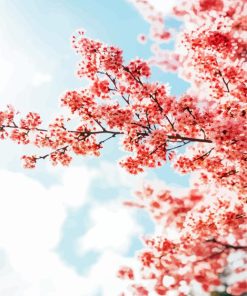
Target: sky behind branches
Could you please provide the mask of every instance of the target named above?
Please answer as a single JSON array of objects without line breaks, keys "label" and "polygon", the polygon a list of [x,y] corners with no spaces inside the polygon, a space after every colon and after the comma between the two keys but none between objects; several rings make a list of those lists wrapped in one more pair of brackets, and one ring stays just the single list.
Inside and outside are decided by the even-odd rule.
[{"label": "sky behind branches", "polygon": [[[32,152],[32,147],[20,147],[7,141],[1,142],[0,167],[1,192],[0,203],[0,295],[17,296],[41,295],[45,296],[114,295],[120,290],[123,283],[115,278],[115,271],[121,263],[127,264],[142,245],[139,237],[145,233],[151,233],[154,229],[147,215],[138,211],[132,211],[121,206],[122,201],[131,199],[133,189],[143,185],[144,179],[149,179],[161,186],[160,180],[177,188],[188,185],[188,178],[177,175],[167,166],[157,170],[150,170],[139,176],[130,176],[117,166],[117,160],[122,156],[121,151],[116,151],[117,141],[106,144],[103,155],[100,159],[76,158],[70,168],[53,167],[47,162],[41,162],[33,172],[21,168],[20,155]],[[130,2],[122,0],[92,0],[54,1],[42,0],[14,0],[10,1],[0,0],[0,105],[1,109],[10,103],[23,114],[29,111],[40,112],[45,124],[58,113],[59,99],[66,90],[79,88],[86,84],[74,76],[78,58],[71,48],[71,36],[79,29],[85,29],[89,36],[110,44],[116,45],[123,49],[126,61],[137,57],[148,58],[150,54],[150,44],[142,45],[137,42],[137,35],[148,32],[148,26]],[[152,79],[171,83],[171,93],[176,95],[182,93],[188,85],[174,75],[154,69]],[[158,8],[161,1],[154,1]],[[170,26],[175,24],[170,19]]]}]

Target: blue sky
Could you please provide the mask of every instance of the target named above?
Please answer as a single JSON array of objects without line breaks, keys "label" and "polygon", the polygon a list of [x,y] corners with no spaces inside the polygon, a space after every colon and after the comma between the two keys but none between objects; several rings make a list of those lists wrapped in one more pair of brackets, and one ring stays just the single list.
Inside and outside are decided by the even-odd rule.
[{"label": "blue sky", "polygon": [[[111,277],[101,281],[104,263],[108,260],[116,260],[112,268],[120,262],[127,262],[141,246],[139,235],[153,231],[153,226],[145,213],[132,211],[120,208],[122,200],[132,198],[131,193],[134,187],[141,186],[144,178],[153,180],[160,179],[174,187],[182,187],[188,185],[188,179],[174,173],[168,165],[158,170],[151,170],[140,176],[129,176],[116,165],[121,153],[115,149],[114,142],[108,143],[100,159],[82,158],[75,160],[71,168],[53,168],[48,162],[41,163],[35,171],[29,171],[22,169],[19,159],[22,154],[32,151],[32,147],[20,147],[8,142],[2,142],[0,159],[3,184],[1,194],[1,206],[6,216],[1,222],[7,226],[0,229],[0,253],[4,259],[0,263],[0,271],[5,272],[10,279],[8,287],[0,281],[0,291],[8,291],[8,296],[21,295],[64,296],[68,294],[59,290],[57,282],[64,278],[63,291],[66,291],[65,286],[75,285],[73,296],[113,295],[118,289],[119,282],[113,283]],[[124,0],[82,0],[78,1],[18,0],[7,1],[1,0],[0,5],[0,108],[10,103],[23,113],[31,110],[40,112],[45,122],[54,117],[58,111],[59,99],[66,90],[82,87],[83,82],[74,76],[78,59],[71,47],[70,40],[72,35],[76,30],[84,28],[89,36],[123,48],[125,60],[132,59],[138,56],[147,59],[150,55],[150,44],[142,45],[137,42],[137,34],[148,32],[148,25],[130,3]],[[171,83],[171,94],[181,94],[188,85],[179,79],[175,75],[154,69],[152,79]],[[167,25],[174,26],[179,24],[170,18]],[[97,237],[103,231],[106,238],[100,241]],[[29,274],[35,274],[32,282],[27,281]],[[120,237],[112,225],[116,227],[124,234]],[[48,269],[55,271],[48,276],[43,276]],[[14,247],[21,242],[22,249],[18,251]],[[39,257],[34,268],[32,261]],[[112,231],[115,241],[108,235]],[[15,207],[16,203],[20,207],[18,212]],[[57,239],[46,239],[50,235]],[[40,208],[36,208],[36,202],[40,204]],[[41,247],[35,243],[40,240]],[[100,228],[101,223],[105,229]]]}]

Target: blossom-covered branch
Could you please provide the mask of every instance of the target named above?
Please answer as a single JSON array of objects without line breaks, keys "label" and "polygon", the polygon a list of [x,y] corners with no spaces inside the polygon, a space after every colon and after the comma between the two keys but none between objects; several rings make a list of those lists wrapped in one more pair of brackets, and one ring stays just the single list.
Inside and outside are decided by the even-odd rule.
[{"label": "blossom-covered branch", "polygon": [[[117,135],[121,135],[122,147],[132,154],[120,162],[129,172],[135,174],[142,171],[146,167],[155,167],[160,166],[168,159],[173,162],[175,168],[184,173],[196,170],[206,171],[203,176],[204,180],[212,178],[227,186],[233,182],[239,188],[246,188],[242,185],[247,182],[242,178],[244,170],[246,142],[245,140],[246,132],[243,127],[246,116],[243,104],[230,97],[223,103],[217,103],[217,108],[211,109],[212,104],[216,104],[215,98],[209,95],[207,102],[201,100],[200,96],[185,94],[179,98],[175,98],[169,94],[168,88],[164,84],[147,81],[151,74],[151,70],[147,62],[140,59],[133,60],[128,64],[124,64],[121,50],[86,37],[82,31],[73,39],[73,46],[82,59],[79,66],[78,75],[89,79],[90,83],[86,88],[76,91],[68,91],[62,98],[62,105],[67,107],[71,112],[70,126],[74,116],[83,123],[75,128],[73,132],[65,127],[65,118],[58,118],[50,124],[51,132],[46,129],[38,128],[40,123],[33,121],[39,117],[36,113],[30,113],[27,118],[21,119],[22,125],[14,126],[15,116],[14,111],[1,112],[1,137],[4,138],[8,136],[19,143],[27,144],[31,142],[38,147],[44,147],[54,149],[47,155],[52,156],[56,155],[54,164],[59,162],[66,165],[72,160],[71,152],[81,155],[93,154],[98,156],[104,143]],[[179,142],[188,146],[192,153],[190,158],[184,155],[176,156],[175,149],[180,147]],[[33,156],[24,158],[29,163],[25,166],[34,167],[36,161],[44,157]],[[201,46],[200,50],[204,50],[204,44],[199,45],[193,41],[193,48]],[[234,174],[227,174],[227,178],[222,178],[228,171],[234,171]],[[209,150],[213,151],[206,157],[201,157]],[[30,119],[35,126],[28,126]],[[102,134],[109,134],[109,137],[102,138]],[[7,129],[13,128],[12,132],[8,134]],[[66,151],[62,149],[66,145]],[[22,124],[28,122],[26,126]]]}]

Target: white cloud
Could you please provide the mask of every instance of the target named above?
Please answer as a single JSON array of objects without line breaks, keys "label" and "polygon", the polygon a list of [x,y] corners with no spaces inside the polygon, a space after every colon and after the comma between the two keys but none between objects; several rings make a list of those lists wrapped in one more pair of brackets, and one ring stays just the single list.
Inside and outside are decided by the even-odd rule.
[{"label": "white cloud", "polygon": [[[172,9],[179,1],[180,0],[150,0],[146,2],[148,3],[142,4],[144,3],[137,1],[139,0],[127,0],[130,2],[134,5],[142,16],[143,16],[146,20],[148,15],[153,14],[162,13],[162,15],[166,15],[170,14]],[[154,9],[150,9],[150,6],[154,7],[152,8]]]},{"label": "white cloud", "polygon": [[90,216],[92,224],[87,233],[85,234],[79,239],[78,244],[79,252],[85,252],[89,250],[101,251],[108,250],[114,250],[118,252],[118,253],[127,251],[130,245],[131,239],[134,236],[136,236],[141,233],[141,228],[136,222],[128,209],[123,207],[120,203],[112,202],[112,203],[101,205],[95,206],[91,211]]},{"label": "white cloud", "polygon": [[[95,296],[100,294],[101,296],[118,295],[124,290],[128,284],[128,282],[121,280],[116,277],[117,271],[120,266],[128,264],[136,268],[137,268],[133,259],[121,256],[114,252],[105,252],[94,266],[89,271],[88,276],[83,277],[77,274],[70,268],[63,264],[63,262],[53,253],[42,254],[44,260],[47,268],[45,273],[41,271],[39,274],[34,277],[29,278],[22,272],[17,273],[10,264],[8,256],[4,255],[4,262],[1,262],[0,273],[0,295],[13,296],[32,296],[36,295],[43,296],[66,296],[70,295],[77,296]],[[36,269],[38,270],[39,266],[37,265]]]},{"label": "white cloud", "polygon": [[[56,236],[53,235],[55,231],[61,223],[64,220],[65,216],[64,208],[56,196],[52,197],[44,187],[37,182],[21,174],[4,171],[0,171],[1,186],[0,209],[0,231],[2,239],[0,243],[4,242],[9,247],[17,248],[15,246],[17,242],[23,244],[31,235],[34,244],[38,242],[35,239],[36,236],[40,237],[44,236],[45,244],[48,244],[52,246],[56,244],[57,240]],[[41,228],[48,228],[49,232],[47,233],[42,233]],[[56,215],[54,218],[54,211],[56,211]],[[53,234],[49,238],[49,233]]]},{"label": "white cloud", "polygon": [[[87,199],[87,190],[93,174],[85,169],[68,169],[68,171],[62,179],[62,184],[48,190],[39,183],[19,173],[14,173],[6,171],[0,171],[1,188],[0,207],[0,246],[6,251],[15,270],[24,271],[32,278],[37,270],[36,265],[39,265],[39,273],[42,268],[45,272],[47,262],[39,255],[46,251],[54,249],[58,243],[61,235],[61,228],[66,218],[66,209],[68,206],[83,205]],[[83,181],[76,183],[78,176],[82,177]],[[75,173],[75,178],[70,177]]]},{"label": "white cloud", "polygon": [[32,81],[32,84],[36,87],[38,87],[46,83],[48,83],[52,81],[52,76],[50,74],[46,73],[34,73]]},{"label": "white cloud", "polygon": [[159,12],[160,12],[164,15],[166,15],[170,13],[172,9],[176,4],[179,1],[177,0],[149,0],[149,3]]},{"label": "white cloud", "polygon": [[99,173],[92,169],[86,168],[70,167],[69,169],[65,168],[64,172],[61,176],[63,186],[59,185],[53,186],[50,190],[50,194],[53,196],[58,196],[60,201],[65,205],[69,207],[78,207],[82,205],[89,200],[88,191],[89,187],[93,181],[93,180]]},{"label": "white cloud", "polygon": [[105,251],[102,255],[97,263],[91,268],[89,275],[89,279],[92,280],[97,279],[96,286],[101,296],[111,296],[118,295],[124,290],[129,283],[123,280],[117,278],[116,276],[119,266],[126,265],[133,266],[131,267],[137,268],[136,263],[133,259],[121,256],[117,252]]},{"label": "white cloud", "polygon": [[0,39],[1,45],[5,45],[0,48],[0,88],[1,102],[3,99],[6,103],[10,101],[13,102],[13,97],[16,97],[16,101],[18,96],[18,95],[24,91],[30,83],[31,79],[31,74],[33,70],[33,64],[24,53],[15,51],[10,47],[6,46],[6,41],[0,35]]},{"label": "white cloud", "polygon": [[95,244],[99,245],[98,250],[102,252],[100,258],[84,277],[78,274],[71,267],[66,265],[56,253],[55,249],[61,237],[63,225],[66,219],[66,215],[68,207],[80,207],[88,202],[88,189],[93,178],[97,175],[95,171],[84,167],[85,168],[68,168],[66,172],[61,174],[61,184],[50,188],[46,188],[36,181],[19,173],[0,170],[1,189],[0,204],[0,295],[17,296],[31,296],[35,295],[46,296],[83,296],[88,295],[93,296],[100,292],[102,296],[118,295],[126,284],[116,277],[116,272],[119,266],[128,264],[128,259],[120,254],[129,246],[132,235],[136,235],[140,229],[130,214],[124,209],[119,209],[117,203],[113,202],[102,207],[98,205],[94,206],[91,215],[93,225],[84,238],[87,243],[86,247],[88,251],[95,249]]},{"label": "white cloud", "polygon": [[[0,170],[1,187],[0,206],[0,249],[4,251],[5,268],[1,270],[1,278],[5,276],[7,280],[4,285],[0,280],[0,294],[9,296],[16,295],[31,296],[36,295],[47,296],[84,295],[82,291],[87,287],[84,278],[76,274],[72,269],[67,267],[53,251],[57,245],[60,239],[62,226],[66,218],[66,207],[71,204],[72,195],[76,190],[80,190],[83,183],[87,189],[91,177],[90,170],[87,175],[84,169],[76,169],[77,175],[83,175],[84,182],[77,184],[68,177],[76,170],[68,170],[67,176],[65,175],[60,186],[58,186],[56,193],[52,190],[47,189],[37,182],[21,174]],[[81,192],[81,199],[76,201],[76,205],[83,204],[86,200],[86,190]],[[68,187],[73,188],[70,195],[66,195]],[[8,290],[8,294],[2,292]]]},{"label": "white cloud", "polygon": [[125,187],[133,189],[135,187],[141,186],[142,185],[147,174],[146,173],[142,173],[137,175],[132,175],[128,173],[127,172],[127,171],[115,163],[113,164],[109,162],[105,161],[101,161],[99,167],[99,169],[104,177],[104,182],[106,187]]}]

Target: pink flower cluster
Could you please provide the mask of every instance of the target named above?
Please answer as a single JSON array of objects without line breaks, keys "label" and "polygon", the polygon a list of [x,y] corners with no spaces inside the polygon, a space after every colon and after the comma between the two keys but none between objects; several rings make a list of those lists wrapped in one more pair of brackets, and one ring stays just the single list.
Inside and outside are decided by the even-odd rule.
[{"label": "pink flower cluster", "polygon": [[[230,195],[228,197],[222,196],[204,196],[195,189],[190,191],[184,196],[175,196],[171,191],[167,190],[159,192],[155,191],[150,185],[142,189],[144,190],[136,192],[137,198],[137,202],[126,202],[125,204],[132,207],[145,208],[162,231],[160,236],[144,238],[146,249],[140,252],[139,256],[139,260],[141,264],[141,270],[139,274],[146,283],[147,287],[154,283],[154,289],[157,295],[164,295],[173,290],[179,292],[178,295],[188,295],[183,293],[183,286],[190,287],[191,283],[196,281],[204,291],[208,292],[222,285],[222,280],[219,279],[218,274],[223,272],[228,264],[227,257],[235,252],[242,252],[242,260],[247,260],[246,255],[247,246],[246,243],[246,207],[244,199],[234,198]],[[246,281],[240,281],[229,287],[227,290],[235,295],[239,295],[246,290]],[[247,271],[247,267],[243,266],[242,268],[234,267],[233,273],[242,274]],[[130,278],[130,287],[139,283],[134,278]],[[167,274],[172,280],[171,284],[166,283],[166,278]],[[166,230],[172,230],[173,236],[169,235]],[[131,270],[131,267],[125,267],[125,270]],[[143,288],[145,289],[145,282]]]}]

